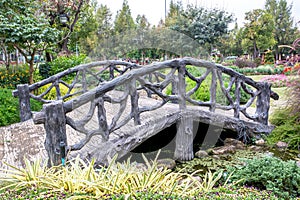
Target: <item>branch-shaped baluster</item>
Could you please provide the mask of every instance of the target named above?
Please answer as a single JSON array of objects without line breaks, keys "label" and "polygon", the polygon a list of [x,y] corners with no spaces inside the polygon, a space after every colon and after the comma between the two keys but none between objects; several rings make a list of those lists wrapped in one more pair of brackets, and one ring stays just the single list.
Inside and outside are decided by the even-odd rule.
[{"label": "branch-shaped baluster", "polygon": [[109,80],[110,80],[114,79],[115,75],[114,74],[114,69],[116,68],[115,65],[110,65],[109,68],[109,73],[110,75]]},{"label": "branch-shaped baluster", "polygon": [[260,93],[259,89],[258,91],[257,89],[256,92],[255,92],[246,86],[245,83],[242,82],[241,84],[242,88],[246,93],[251,95],[251,97],[247,102],[245,105],[241,106],[241,111],[245,110],[251,106],[252,105],[256,98]]},{"label": "branch-shaped baluster", "polygon": [[111,100],[108,102],[115,103],[119,103],[120,105],[120,107],[117,113],[112,119],[111,123],[108,129],[109,129],[110,132],[112,132],[112,130],[116,127],[117,123],[124,112],[124,111],[126,107],[127,102],[129,93],[129,85],[127,85],[124,91],[124,94],[118,99],[114,99],[110,98],[109,100]]},{"label": "branch-shaped baluster", "polygon": [[233,98],[230,96],[230,89],[229,91],[225,88],[224,83],[222,77],[222,72],[218,70],[217,73],[217,74],[219,81],[221,89],[223,93],[229,102],[229,103],[232,109],[234,106]]},{"label": "branch-shaped baluster", "polygon": [[159,96],[163,101],[167,102],[171,100],[178,100],[177,96],[173,95],[167,95],[163,93],[161,88],[165,85],[166,82],[171,82],[171,80],[167,80],[168,78],[165,81],[165,83],[155,84],[155,85],[141,78],[137,78],[137,79],[143,87],[150,91],[151,91],[152,94],[155,94]]},{"label": "branch-shaped baluster", "polygon": [[110,65],[106,65],[108,66],[103,66],[102,70],[101,68],[99,72],[95,74],[97,78],[99,81],[99,83],[106,81],[107,80],[105,80],[101,77],[103,74],[103,72],[107,71]]},{"label": "branch-shaped baluster", "polygon": [[86,69],[86,74],[91,75],[91,78],[92,76],[95,80],[95,82],[96,80],[98,84],[99,83],[99,79],[97,75],[98,74],[96,74],[91,71],[92,70]]},{"label": "branch-shaped baluster", "polygon": [[61,93],[59,85],[59,80],[58,80],[53,83],[56,90],[56,99],[58,100],[62,100],[61,95]]},{"label": "branch-shaped baluster", "polygon": [[136,79],[134,78],[130,81],[129,92],[130,90],[131,102],[131,116],[134,120],[135,125],[140,125],[141,123],[140,118],[139,107],[138,100],[139,98],[136,87]]},{"label": "branch-shaped baluster", "polygon": [[36,95],[37,99],[35,100],[43,99],[44,96],[49,93],[54,86],[54,84],[51,84],[50,88],[49,86],[48,89],[46,91],[41,94],[37,96]]},{"label": "branch-shaped baluster", "polygon": [[82,81],[81,79],[82,83],[82,87],[84,92],[88,91],[87,90],[87,84],[86,75],[86,71],[84,68],[82,71]]},{"label": "branch-shaped baluster", "polygon": [[86,137],[78,143],[70,146],[68,150],[75,151],[82,149],[91,139],[93,136],[98,135],[103,135],[105,134],[102,130],[98,129],[96,130],[92,130],[87,132]]},{"label": "branch-shaped baluster", "polygon": [[90,101],[90,107],[88,112],[84,118],[80,120],[75,121],[69,117],[67,117],[67,124],[68,124],[74,129],[82,133],[87,134],[89,132],[85,127],[85,126],[92,118],[93,117],[96,106],[96,103],[94,99]]},{"label": "branch-shaped baluster", "polygon": [[210,91],[210,112],[215,112],[216,106],[216,98],[217,84],[217,80],[216,69],[212,69],[212,77]]},{"label": "branch-shaped baluster", "polygon": [[200,87],[202,83],[211,72],[211,69],[207,69],[205,73],[199,78],[194,77],[190,74],[189,73],[188,71],[187,73],[189,78],[196,82],[196,86],[194,88],[187,92],[187,98],[191,98],[189,97],[194,94]]},{"label": "branch-shaped baluster", "polygon": [[230,81],[228,87],[226,89],[227,92],[230,92],[231,91],[233,86],[236,81],[236,77],[234,76],[233,75],[230,79]]},{"label": "branch-shaped baluster", "polygon": [[97,101],[98,112],[98,116],[99,130],[101,130],[103,132],[102,137],[106,140],[108,140],[109,134],[108,124],[107,121],[106,112],[104,104],[104,101],[102,97],[100,97]]},{"label": "branch-shaped baluster", "polygon": [[241,81],[240,79],[236,79],[235,86],[236,86],[235,89],[235,95],[234,110],[234,117],[236,118],[240,118],[240,104],[241,92],[240,87],[241,89]]}]

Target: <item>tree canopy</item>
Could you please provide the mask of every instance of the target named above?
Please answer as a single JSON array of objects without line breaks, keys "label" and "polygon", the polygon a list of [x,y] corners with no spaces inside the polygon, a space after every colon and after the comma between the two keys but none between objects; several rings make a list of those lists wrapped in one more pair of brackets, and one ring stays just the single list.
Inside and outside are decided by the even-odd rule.
[{"label": "tree canopy", "polygon": [[17,1],[11,0],[5,1],[0,1],[0,37],[4,44],[8,46],[12,46],[17,49],[24,56],[26,61],[30,66],[30,75],[29,82],[33,83],[33,70],[34,57],[38,52],[43,51],[48,48],[48,46],[57,41],[58,32],[57,29],[51,27],[48,21],[44,18],[42,13],[38,13],[38,4],[33,0],[21,0]]}]

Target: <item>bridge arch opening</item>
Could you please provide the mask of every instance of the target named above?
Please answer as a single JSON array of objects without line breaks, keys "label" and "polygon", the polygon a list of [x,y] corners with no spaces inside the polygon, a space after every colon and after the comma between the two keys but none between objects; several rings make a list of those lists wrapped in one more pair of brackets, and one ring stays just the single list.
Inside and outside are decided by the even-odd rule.
[{"label": "bridge arch opening", "polygon": [[[168,127],[167,127],[158,133],[144,141],[138,146],[122,158],[119,160],[123,161],[131,157],[131,161],[143,162],[142,154],[146,155],[146,158],[151,160],[155,158],[159,150],[161,149],[161,152],[159,156],[160,159],[169,158],[173,158],[175,149],[175,140],[177,131],[177,127],[176,123]],[[222,146],[226,138],[238,138],[238,133],[227,129],[209,124],[204,123],[197,121],[193,121],[194,136],[193,145],[193,149],[194,153],[200,150],[206,150],[210,148],[215,147]]]}]

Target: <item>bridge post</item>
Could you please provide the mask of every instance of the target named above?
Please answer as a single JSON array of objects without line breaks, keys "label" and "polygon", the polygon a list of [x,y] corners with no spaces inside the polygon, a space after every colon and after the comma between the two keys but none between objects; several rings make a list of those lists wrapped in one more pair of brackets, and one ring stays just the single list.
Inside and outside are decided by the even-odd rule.
[{"label": "bridge post", "polygon": [[269,112],[270,104],[271,88],[271,84],[266,82],[262,82],[261,85],[261,93],[258,95],[256,105],[256,114],[257,116],[256,121],[262,123],[266,125],[268,125]]},{"label": "bridge post", "polygon": [[66,126],[66,120],[65,113],[63,107],[63,103],[60,99],[60,101],[56,101],[52,103],[46,104],[44,104],[43,109],[44,109],[45,117],[44,125],[46,132],[45,148],[48,154],[48,167],[55,166],[57,166],[61,164],[64,164],[66,152],[65,150],[67,145]]},{"label": "bridge post", "polygon": [[27,84],[19,84],[21,85],[17,85],[18,95],[19,100],[20,116],[20,120],[21,122],[26,121],[32,118],[32,115],[30,105],[30,96],[29,85]]},{"label": "bridge post", "polygon": [[179,102],[179,106],[181,114],[181,118],[180,119],[178,123],[177,121],[177,126],[176,143],[174,157],[175,160],[186,161],[192,160],[194,158],[193,147],[193,120],[191,116],[187,115],[186,110],[186,102],[185,97],[186,93],[185,72],[185,67],[184,65],[179,67],[178,72],[178,91],[177,91]]}]

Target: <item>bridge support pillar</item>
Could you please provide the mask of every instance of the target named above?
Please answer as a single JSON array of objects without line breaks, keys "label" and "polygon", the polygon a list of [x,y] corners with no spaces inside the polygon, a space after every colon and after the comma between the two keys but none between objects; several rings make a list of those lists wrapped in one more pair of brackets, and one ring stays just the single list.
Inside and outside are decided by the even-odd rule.
[{"label": "bridge support pillar", "polygon": [[177,124],[176,146],[175,149],[174,158],[175,160],[186,161],[192,160],[194,158],[193,145],[193,138],[194,140],[193,133],[193,119],[184,113],[183,114],[180,120]]}]

